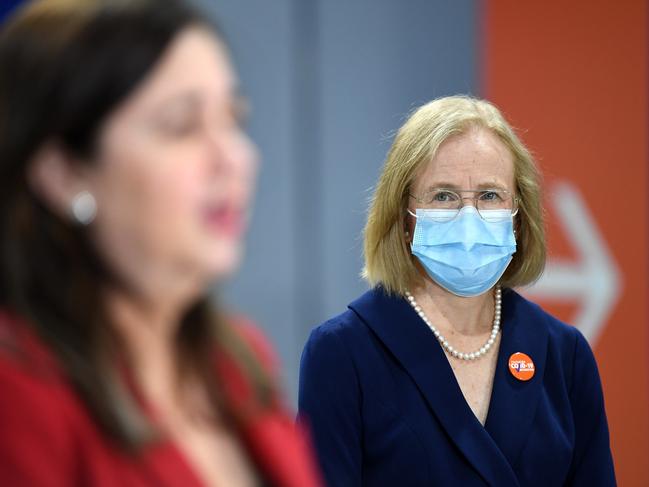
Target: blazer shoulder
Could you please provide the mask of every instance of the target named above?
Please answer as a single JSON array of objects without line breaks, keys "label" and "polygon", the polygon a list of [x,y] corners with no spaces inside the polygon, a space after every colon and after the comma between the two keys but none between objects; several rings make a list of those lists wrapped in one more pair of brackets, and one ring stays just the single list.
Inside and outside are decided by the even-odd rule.
[{"label": "blazer shoulder", "polygon": [[380,286],[367,291],[350,303],[345,311],[331,318],[320,325],[313,329],[311,337],[315,339],[331,336],[336,336],[349,340],[366,340],[370,331],[367,325],[368,318],[364,311],[371,310],[380,314],[384,311],[388,298]]},{"label": "blazer shoulder", "polygon": [[513,290],[508,290],[507,294],[510,301],[514,316],[517,321],[525,322],[532,326],[542,326],[546,328],[552,341],[559,344],[570,345],[574,346],[577,341],[585,340],[581,332],[574,326],[564,322],[543,309],[540,305],[527,299]]},{"label": "blazer shoulder", "polygon": [[509,298],[513,311],[514,319],[519,326],[530,327],[543,327],[547,330],[548,340],[548,360],[553,361],[558,369],[563,371],[567,387],[572,390],[573,384],[578,384],[585,374],[593,378],[593,380],[599,381],[598,370],[594,354],[588,341],[577,327],[566,323],[549,313],[537,304],[510,290],[512,294]]},{"label": "blazer shoulder", "polygon": [[353,310],[348,309],[338,315],[331,318],[314,328],[311,333],[311,336],[315,338],[327,336],[337,336],[341,338],[349,336],[359,332],[363,328],[363,323]]},{"label": "blazer shoulder", "polygon": [[341,359],[343,355],[346,356],[345,362],[349,361],[359,350],[366,346],[370,341],[368,336],[369,332],[368,328],[353,310],[347,308],[347,310],[315,327],[311,332],[309,337],[305,345],[303,355],[328,356],[335,356]]},{"label": "blazer shoulder", "polygon": [[343,312],[333,317],[312,329],[303,350],[301,362],[301,371],[304,373],[314,367],[323,368],[331,372],[355,369],[362,368],[362,362],[357,357],[366,355],[366,349],[371,342],[369,329],[353,309],[349,308]]},{"label": "blazer shoulder", "polygon": [[[60,419],[72,394],[66,382],[55,372],[44,369],[41,363],[34,361],[31,357],[19,352],[3,349],[0,353],[0,402],[0,416],[19,416],[28,420],[32,413],[46,421],[49,417],[56,418],[56,423],[61,423]],[[47,408],[41,407],[47,403]]]},{"label": "blazer shoulder", "polygon": [[[33,336],[33,343],[25,343],[7,327],[0,323],[0,333],[4,334],[0,343],[0,429],[3,433],[0,437],[0,477],[7,481],[7,485],[65,485],[65,479],[69,479],[75,467],[74,453],[74,437],[70,433],[76,410],[74,395],[70,387],[57,370],[59,364]],[[50,370],[46,365],[54,365]]]},{"label": "blazer shoulder", "polygon": [[51,350],[38,336],[25,321],[12,315],[5,310],[0,310],[0,370],[5,377],[12,377],[18,380],[30,381],[35,384],[40,383],[49,387],[53,385],[60,386],[66,383],[62,367]]}]

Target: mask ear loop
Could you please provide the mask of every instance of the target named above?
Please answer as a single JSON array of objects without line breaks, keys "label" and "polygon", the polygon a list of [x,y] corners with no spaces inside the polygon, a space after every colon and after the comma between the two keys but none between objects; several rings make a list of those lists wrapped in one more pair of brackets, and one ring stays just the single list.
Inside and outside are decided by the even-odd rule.
[{"label": "mask ear loop", "polygon": [[515,201],[517,206],[515,211],[512,215],[513,225],[513,232],[515,241],[517,241],[517,228],[518,222],[517,218],[516,218],[519,213],[520,208],[519,204],[520,200],[518,197],[515,197]]},{"label": "mask ear loop", "polygon": [[[406,242],[410,244],[412,243],[412,239],[409,230],[405,229],[407,230],[404,230],[404,234],[406,239]],[[414,213],[408,208],[407,207],[406,211],[408,214],[416,219],[417,219],[417,215]]]}]

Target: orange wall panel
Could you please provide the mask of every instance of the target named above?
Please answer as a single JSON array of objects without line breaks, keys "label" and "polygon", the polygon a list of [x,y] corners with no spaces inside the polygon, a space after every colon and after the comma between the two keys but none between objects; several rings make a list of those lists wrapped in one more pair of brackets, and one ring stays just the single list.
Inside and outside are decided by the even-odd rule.
[{"label": "orange wall panel", "polygon": [[[584,259],[564,228],[562,208],[554,193],[558,183],[566,183],[578,192],[617,272],[616,297],[604,317],[603,326],[592,341],[602,376],[618,483],[624,486],[649,486],[649,224],[649,157],[648,120],[649,66],[648,5],[645,0],[603,1],[575,0],[568,2],[524,2],[513,0],[493,0],[484,3],[484,28],[483,61],[484,95],[502,109],[534,152],[544,175],[549,236],[550,266],[555,262],[578,262]],[[537,300],[548,310],[571,323],[582,302],[540,296]]]}]

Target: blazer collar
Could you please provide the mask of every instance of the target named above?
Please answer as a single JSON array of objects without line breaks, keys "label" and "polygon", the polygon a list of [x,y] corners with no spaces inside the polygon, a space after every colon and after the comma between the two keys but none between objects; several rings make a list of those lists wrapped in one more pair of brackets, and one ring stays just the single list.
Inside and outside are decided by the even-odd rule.
[{"label": "blazer collar", "polygon": [[[368,292],[349,306],[391,351],[413,380],[435,416],[452,440],[483,478],[491,485],[519,485],[512,466],[532,424],[533,414],[539,395],[548,332],[542,327],[531,331],[521,321],[517,304],[522,298],[512,291],[503,292],[502,336],[486,428],[481,425],[466,402],[446,356],[432,333],[403,297],[389,296],[379,287]],[[535,361],[536,374],[531,381],[519,383],[508,371],[508,357],[517,350],[526,353]],[[519,412],[524,406],[525,414]]]},{"label": "blazer collar", "polygon": [[268,407],[257,411],[252,386],[238,365],[224,353],[217,354],[216,367],[224,393],[233,407],[243,411],[248,410],[252,416],[241,426],[241,434],[251,454],[267,481],[272,485],[281,485],[287,487],[320,487],[322,484],[312,447],[306,431],[301,426],[295,424],[294,416],[286,410],[278,397],[273,397]]}]

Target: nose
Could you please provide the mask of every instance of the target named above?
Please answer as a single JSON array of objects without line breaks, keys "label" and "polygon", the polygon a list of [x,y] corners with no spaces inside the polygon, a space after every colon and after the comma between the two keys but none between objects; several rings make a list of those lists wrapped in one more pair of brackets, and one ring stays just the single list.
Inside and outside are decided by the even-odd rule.
[{"label": "nose", "polygon": [[214,134],[211,138],[209,146],[209,171],[212,176],[212,180],[223,190],[241,202],[248,201],[254,188],[259,160],[258,152],[254,144],[243,130],[233,129]]},{"label": "nose", "polygon": [[239,129],[232,129],[217,132],[213,132],[208,135],[209,141],[209,151],[212,164],[214,170],[223,174],[241,173],[243,174],[254,173],[259,163],[259,157],[257,149],[255,145],[245,132]]},{"label": "nose", "polygon": [[475,195],[471,196],[464,196],[460,195],[461,205],[460,203],[460,208],[467,206],[463,201],[469,199],[470,200],[470,204],[468,206],[472,206],[477,209],[476,197]]}]

